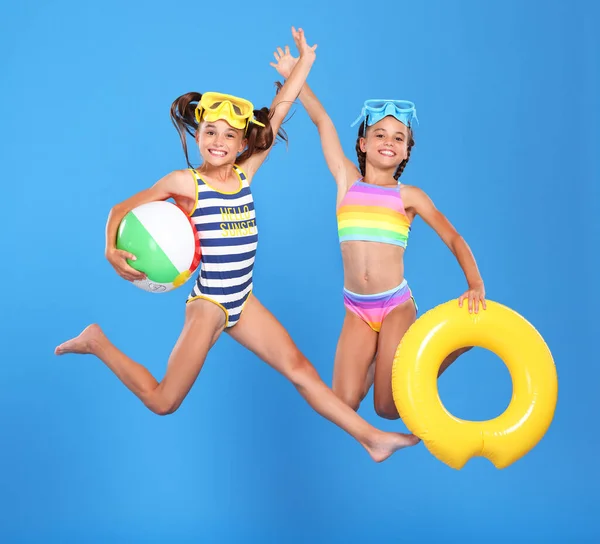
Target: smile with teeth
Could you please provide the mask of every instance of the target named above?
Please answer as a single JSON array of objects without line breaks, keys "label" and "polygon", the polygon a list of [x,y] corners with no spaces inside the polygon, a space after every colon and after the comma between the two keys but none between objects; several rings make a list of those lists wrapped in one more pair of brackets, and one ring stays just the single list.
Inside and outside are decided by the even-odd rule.
[{"label": "smile with teeth", "polygon": [[393,151],[386,149],[381,149],[383,150],[379,150],[379,153],[385,156],[392,157],[393,157],[396,155]]},{"label": "smile with teeth", "polygon": [[224,151],[212,149],[209,149],[209,153],[214,156],[219,157],[224,157],[227,153]]}]

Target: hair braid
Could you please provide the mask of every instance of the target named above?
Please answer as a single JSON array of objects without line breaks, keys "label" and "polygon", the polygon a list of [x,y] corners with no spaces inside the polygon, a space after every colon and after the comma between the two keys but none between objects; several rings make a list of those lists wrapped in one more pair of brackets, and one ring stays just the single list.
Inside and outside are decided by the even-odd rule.
[{"label": "hair braid", "polygon": [[360,135],[356,143],[356,150],[359,167],[361,174],[364,178],[365,175],[366,167],[366,153],[361,150],[360,145]]},{"label": "hair braid", "polygon": [[414,140],[412,137],[412,130],[410,136],[410,140],[407,147],[407,155],[406,159],[401,162],[396,171],[394,175],[394,179],[398,180],[402,174],[410,158],[412,148],[415,144]]}]

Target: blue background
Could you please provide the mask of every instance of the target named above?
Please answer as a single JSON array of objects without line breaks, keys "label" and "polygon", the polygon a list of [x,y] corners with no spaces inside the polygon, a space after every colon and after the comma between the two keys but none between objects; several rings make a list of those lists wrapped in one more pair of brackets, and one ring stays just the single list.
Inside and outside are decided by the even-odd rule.
[{"label": "blue background", "polygon": [[[600,299],[592,274],[592,258],[598,238],[599,58],[595,24],[599,10],[582,1],[424,2],[365,3],[309,1],[293,3],[247,2],[208,3],[24,1],[2,5],[0,20],[2,211],[3,290],[1,295],[0,452],[0,538],[1,542],[432,542],[458,537],[463,541],[584,542],[600,535],[591,514],[598,511],[598,348],[592,327]],[[416,101],[421,123],[403,181],[422,187],[471,245],[485,280],[488,297],[514,308],[536,326],[553,352],[559,375],[559,400],[553,424],[539,445],[523,459],[499,472],[485,459],[472,459],[462,471],[454,471],[431,456],[422,444],[376,465],[353,439],[314,413],[284,379],[224,335],[215,346],[194,389],[176,414],[162,419],[150,413],[99,361],[91,357],[54,357],[53,348],[96,320],[119,347],[144,364],[159,378],[182,325],[184,300],[190,285],[166,295],[150,295],[122,281],[103,258],[104,226],[110,207],[186,163],[168,114],[172,100],[184,92],[216,90],[249,97],[257,106],[271,103],[277,73],[269,66],[275,46],[291,44],[290,25],[305,27],[309,42],[320,44],[309,82],[335,121],[349,157],[354,157],[355,129],[349,127],[367,97],[401,97]],[[252,184],[261,230],[255,281],[256,295],[279,318],[328,384],[343,315],[341,266],[334,213],[336,189],[322,157],[316,132],[300,105],[287,125],[290,146],[278,145]],[[440,395],[450,410],[460,417],[482,419],[500,414],[512,395],[509,374],[497,356],[478,348],[461,359],[440,381]],[[461,294],[466,287],[462,273],[448,249],[421,220],[416,220],[406,258],[407,275],[422,312]],[[382,429],[405,431],[403,424],[376,417],[370,393],[359,413]]]}]

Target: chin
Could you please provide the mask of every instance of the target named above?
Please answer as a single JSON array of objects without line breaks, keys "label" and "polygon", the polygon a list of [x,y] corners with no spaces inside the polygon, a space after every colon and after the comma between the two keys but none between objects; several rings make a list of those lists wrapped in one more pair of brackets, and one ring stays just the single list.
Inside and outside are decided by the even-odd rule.
[{"label": "chin", "polygon": [[235,157],[230,153],[223,157],[218,157],[214,156],[207,152],[202,155],[204,162],[214,166],[220,166],[228,164],[233,164],[235,161]]},{"label": "chin", "polygon": [[401,162],[397,162],[397,161],[396,157],[392,159],[371,161],[374,166],[380,169],[394,169],[394,171],[400,166]]}]

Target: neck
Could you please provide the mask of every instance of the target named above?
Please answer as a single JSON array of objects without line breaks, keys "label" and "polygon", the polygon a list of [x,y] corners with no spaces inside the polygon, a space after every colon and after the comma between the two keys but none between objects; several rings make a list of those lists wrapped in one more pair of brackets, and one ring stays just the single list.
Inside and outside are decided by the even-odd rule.
[{"label": "neck", "polygon": [[218,180],[224,182],[229,178],[233,169],[233,164],[226,164],[218,166],[215,166],[205,162],[198,168],[199,173],[204,174],[213,179]]},{"label": "neck", "polygon": [[398,183],[394,178],[394,174],[396,170],[396,167],[389,169],[383,169],[377,168],[373,166],[367,162],[366,167],[364,181],[375,185],[379,185],[383,186],[388,185],[394,185]]}]

